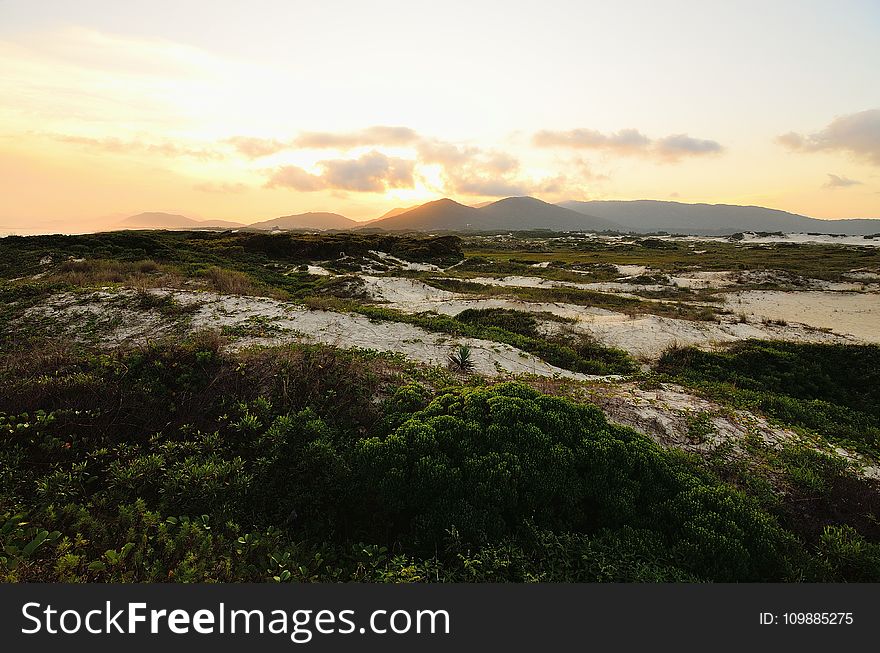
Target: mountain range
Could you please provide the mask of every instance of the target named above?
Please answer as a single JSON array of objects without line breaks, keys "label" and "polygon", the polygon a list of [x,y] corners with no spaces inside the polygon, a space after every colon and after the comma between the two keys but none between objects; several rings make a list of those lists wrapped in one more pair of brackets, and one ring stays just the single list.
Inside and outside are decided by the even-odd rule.
[{"label": "mountain range", "polygon": [[464,205],[447,198],[430,202],[409,210],[395,213],[391,212],[376,220],[365,223],[367,228],[391,231],[442,231],[480,230],[484,231],[546,229],[563,231],[574,230],[615,230],[620,228],[613,222],[585,214],[529,197],[513,197],[482,205],[478,208]]},{"label": "mountain range", "polygon": [[165,213],[142,213],[125,219],[115,228],[132,229],[211,229],[295,230],[446,231],[508,231],[542,229],[558,231],[613,231],[643,233],[661,232],[697,235],[725,235],[744,231],[828,233],[852,235],[880,234],[880,219],[858,219],[824,220],[764,207],[717,204],[688,204],[679,202],[647,200],[623,201],[570,201],[552,204],[530,197],[513,197],[475,206],[468,206],[446,198],[407,208],[396,208],[373,220],[358,222],[336,213],[312,212],[285,216],[248,224],[218,220],[194,220],[185,216]]},{"label": "mountain range", "polygon": [[719,204],[689,204],[670,201],[636,200],[632,201],[569,201],[559,204],[569,209],[610,220],[620,225],[621,230],[639,232],[664,232],[680,234],[709,235],[723,235],[745,231],[765,231],[835,233],[856,235],[880,233],[880,219],[858,219],[824,220],[762,207]]},{"label": "mountain range", "polygon": [[239,228],[245,225],[241,223],[221,220],[196,220],[182,215],[157,212],[144,212],[124,219],[115,226],[121,229],[168,229],[175,230],[184,229]]},{"label": "mountain range", "polygon": [[251,224],[247,226],[248,229],[267,230],[275,229],[288,230],[304,229],[311,230],[317,229],[322,230],[330,229],[337,230],[344,230],[358,227],[362,224],[339,214],[327,212],[308,212],[303,214],[290,215]]}]

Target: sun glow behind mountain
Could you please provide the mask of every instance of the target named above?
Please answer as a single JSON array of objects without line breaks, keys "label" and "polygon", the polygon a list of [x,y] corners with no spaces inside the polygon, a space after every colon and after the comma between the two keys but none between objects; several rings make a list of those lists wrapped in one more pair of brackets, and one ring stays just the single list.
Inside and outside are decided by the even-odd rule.
[{"label": "sun glow behind mountain", "polygon": [[[306,211],[333,211],[364,221],[391,209],[449,196],[469,204],[528,194],[548,201],[649,198],[765,205],[820,217],[880,216],[880,82],[874,62],[880,58],[878,10],[870,3],[856,3],[845,15],[819,7],[807,22],[798,3],[702,7],[700,12],[683,3],[661,9],[648,2],[629,2],[612,9],[604,3],[558,2],[546,9],[526,3],[454,3],[427,16],[406,3],[337,2],[307,9],[302,3],[266,2],[258,8],[157,2],[149,10],[102,1],[34,4],[13,0],[0,7],[0,184],[0,226],[18,228],[45,222],[80,229],[109,218],[152,210],[244,222]],[[761,6],[760,25],[748,17]]]}]

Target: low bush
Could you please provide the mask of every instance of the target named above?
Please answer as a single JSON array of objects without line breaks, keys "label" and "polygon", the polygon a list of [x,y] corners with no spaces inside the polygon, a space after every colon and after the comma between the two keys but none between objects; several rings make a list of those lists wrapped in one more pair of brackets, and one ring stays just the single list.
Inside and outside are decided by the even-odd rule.
[{"label": "low bush", "polygon": [[0,573],[5,580],[120,581],[602,581],[713,581],[875,579],[876,549],[847,534],[811,548],[781,526],[753,500],[712,478],[689,458],[662,449],[637,432],[608,423],[596,407],[545,395],[516,383],[435,391],[407,382],[381,358],[310,347],[223,354],[210,337],[97,356],[70,352],[25,376],[2,366],[5,392],[0,399]]}]

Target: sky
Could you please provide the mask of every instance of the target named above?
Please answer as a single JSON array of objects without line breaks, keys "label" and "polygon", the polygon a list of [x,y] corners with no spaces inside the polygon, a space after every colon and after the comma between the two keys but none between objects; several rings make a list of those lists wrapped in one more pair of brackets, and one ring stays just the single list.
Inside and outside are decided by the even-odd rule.
[{"label": "sky", "polygon": [[247,222],[308,211],[334,211],[362,221],[390,210],[448,196],[471,205],[518,194],[554,202],[570,199],[645,199],[760,205],[823,218],[880,217],[880,1],[720,2],[449,0],[445,2],[328,0],[168,1],[141,3],[95,0],[0,0],[0,230],[33,228],[84,229],[147,210]]}]

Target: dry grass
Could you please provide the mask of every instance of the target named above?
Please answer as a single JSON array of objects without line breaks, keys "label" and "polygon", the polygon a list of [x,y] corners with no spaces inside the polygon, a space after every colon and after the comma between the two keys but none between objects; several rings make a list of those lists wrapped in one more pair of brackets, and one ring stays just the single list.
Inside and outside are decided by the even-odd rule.
[{"label": "dry grass", "polygon": [[181,287],[186,278],[176,270],[168,266],[159,264],[149,259],[137,261],[123,261],[104,259],[88,259],[80,261],[66,261],[50,276],[48,280],[64,282],[83,287],[105,284],[120,284],[143,288],[156,287]]},{"label": "dry grass", "polygon": [[254,296],[277,296],[277,293],[270,288],[256,282],[247,274],[234,270],[212,266],[205,271],[204,275],[215,291],[221,294],[245,295]]}]

